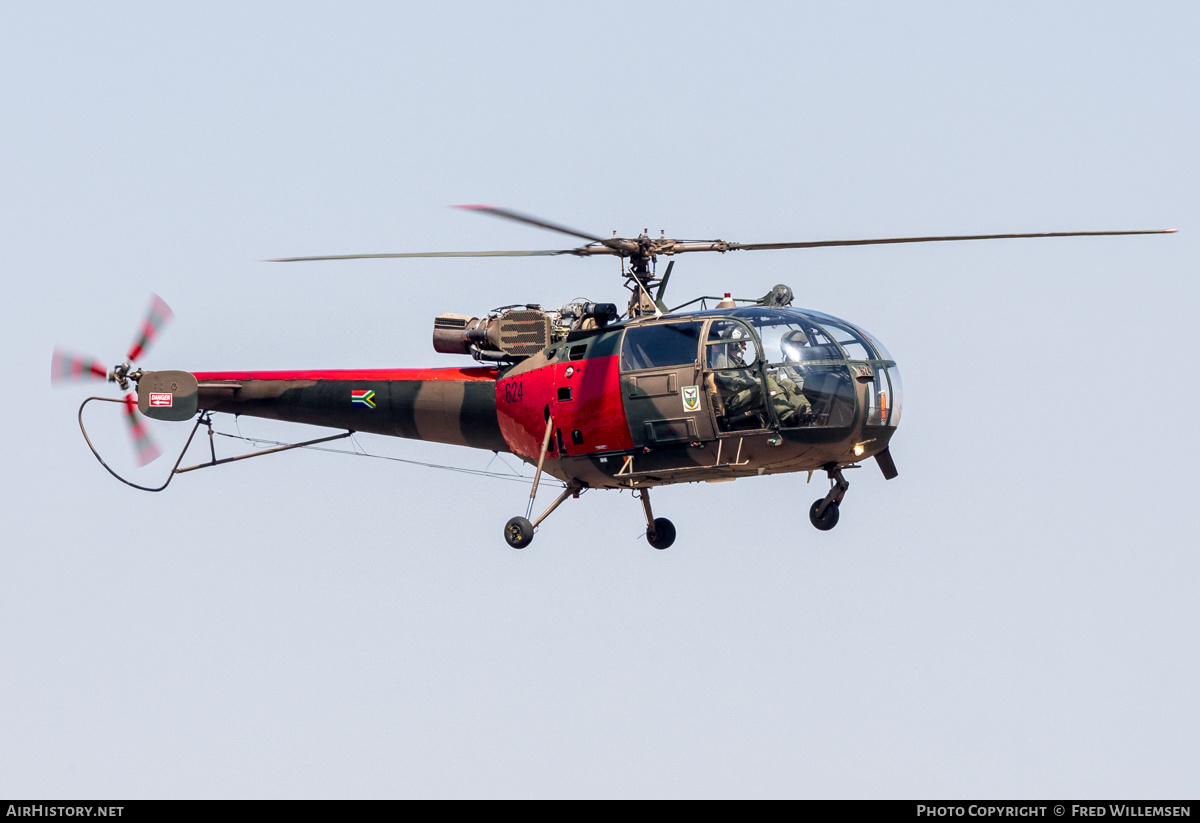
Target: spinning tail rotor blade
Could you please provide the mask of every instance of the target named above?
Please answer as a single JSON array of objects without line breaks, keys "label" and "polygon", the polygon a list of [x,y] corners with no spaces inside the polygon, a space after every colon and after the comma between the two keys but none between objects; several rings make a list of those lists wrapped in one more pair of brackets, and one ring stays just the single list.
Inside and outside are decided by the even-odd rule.
[{"label": "spinning tail rotor blade", "polygon": [[[51,382],[55,383],[66,380],[107,380],[118,384],[123,392],[131,382],[137,383],[144,374],[141,369],[131,371],[131,362],[114,366],[111,373],[97,360],[56,348],[53,354],[51,369]],[[159,457],[162,453],[150,434],[147,420],[138,412],[137,395],[129,391],[122,400],[124,415],[138,465],[145,466]],[[151,294],[151,303],[138,335],[127,355],[128,361],[133,361],[143,355],[165,324],[173,317],[173,312],[159,296]],[[82,428],[82,405],[80,411],[80,424]]]},{"label": "spinning tail rotor blade", "polygon": [[151,304],[142,325],[138,336],[132,345],[126,358],[132,363],[142,356],[168,321],[173,317],[173,313],[167,304],[157,295],[152,294]]},{"label": "spinning tail rotor blade", "polygon": [[132,393],[127,393],[124,399],[126,419],[136,454],[136,459],[139,466],[145,466],[159,457],[161,453],[150,434],[146,419],[137,412],[137,397]]},{"label": "spinning tail rotor blade", "polygon": [[66,380],[106,380],[108,375],[107,368],[96,359],[82,356],[56,348],[53,354],[51,372],[51,382],[55,383]]}]

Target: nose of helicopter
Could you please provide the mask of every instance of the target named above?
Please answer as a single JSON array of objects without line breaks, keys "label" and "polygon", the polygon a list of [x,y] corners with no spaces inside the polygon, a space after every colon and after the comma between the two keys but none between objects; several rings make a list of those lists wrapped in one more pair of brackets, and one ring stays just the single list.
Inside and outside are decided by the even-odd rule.
[{"label": "nose of helicopter", "polygon": [[890,363],[874,365],[872,378],[869,382],[867,425],[894,428],[898,426],[901,417],[903,402],[902,386],[899,370],[894,361]]},{"label": "nose of helicopter", "polygon": [[858,379],[868,383],[867,402],[868,406],[863,427],[886,427],[892,429],[898,426],[902,412],[903,394],[899,369],[893,357],[876,336],[859,327],[840,321],[855,332],[857,339],[838,340],[851,362],[859,358],[867,359],[867,363],[858,367]]}]

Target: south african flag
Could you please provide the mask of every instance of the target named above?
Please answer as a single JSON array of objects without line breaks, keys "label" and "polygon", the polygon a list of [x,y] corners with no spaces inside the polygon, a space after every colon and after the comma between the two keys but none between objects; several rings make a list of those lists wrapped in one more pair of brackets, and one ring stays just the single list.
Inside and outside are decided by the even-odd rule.
[{"label": "south african flag", "polygon": [[361,406],[374,409],[376,405],[374,398],[376,393],[372,390],[351,390],[352,405]]}]

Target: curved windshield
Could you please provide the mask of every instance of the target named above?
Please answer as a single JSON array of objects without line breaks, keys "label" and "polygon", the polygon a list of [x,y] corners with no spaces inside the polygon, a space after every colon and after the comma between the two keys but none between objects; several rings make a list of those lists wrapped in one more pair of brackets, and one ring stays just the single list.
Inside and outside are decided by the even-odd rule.
[{"label": "curved windshield", "polygon": [[875,350],[876,357],[881,360],[885,360],[894,361],[894,359],[882,344],[878,338],[860,327],[856,330],[869,342],[871,347]]},{"label": "curved windshield", "polygon": [[[712,319],[703,347],[702,362],[720,430],[729,431],[766,427],[768,413],[782,427],[849,427],[855,422],[859,396],[856,381],[867,384],[865,424],[879,426],[897,426],[902,402],[898,371],[889,353],[873,335],[850,323],[819,312],[786,308],[747,307],[730,312],[730,316]],[[741,340],[748,326],[753,331],[748,341]]]},{"label": "curved windshield", "polygon": [[806,310],[803,312],[832,332],[851,360],[893,360],[891,356],[875,336],[858,327],[838,318],[815,311]]},{"label": "curved windshield", "polygon": [[787,312],[764,309],[750,309],[739,314],[739,318],[748,322],[752,325],[762,345],[765,363],[772,364],[787,362],[840,361],[845,359],[833,336],[810,318],[795,312]]},{"label": "curved windshield", "polygon": [[[729,338],[736,335],[734,321],[714,321],[710,328],[707,367],[714,370],[718,391],[728,382],[726,408],[737,409],[742,405],[750,407],[759,415],[767,404],[779,425],[785,427],[847,427],[854,422],[856,394],[844,352],[831,332],[809,317],[798,312],[756,308],[737,312],[737,319],[750,324],[761,345],[761,375],[748,372],[751,359],[744,348],[735,349]],[[741,354],[737,359],[730,355],[730,349]],[[746,370],[733,373],[734,368]]]}]

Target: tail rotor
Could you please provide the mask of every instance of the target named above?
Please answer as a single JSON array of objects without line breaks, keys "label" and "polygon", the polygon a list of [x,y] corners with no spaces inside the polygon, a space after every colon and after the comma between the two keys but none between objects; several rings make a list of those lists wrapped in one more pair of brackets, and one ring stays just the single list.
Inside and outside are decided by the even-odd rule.
[{"label": "tail rotor", "polygon": [[144,373],[140,368],[134,369],[132,364],[144,355],[173,316],[173,312],[160,296],[152,294],[149,308],[124,362],[109,369],[102,365],[99,359],[79,355],[64,349],[56,348],[53,353],[50,376],[52,384],[70,381],[86,381],[103,380],[117,384],[124,392],[124,415],[138,465],[145,466],[159,457],[161,452],[151,436],[147,421],[137,410],[138,401],[135,393],[128,391],[130,382],[137,383]]}]

